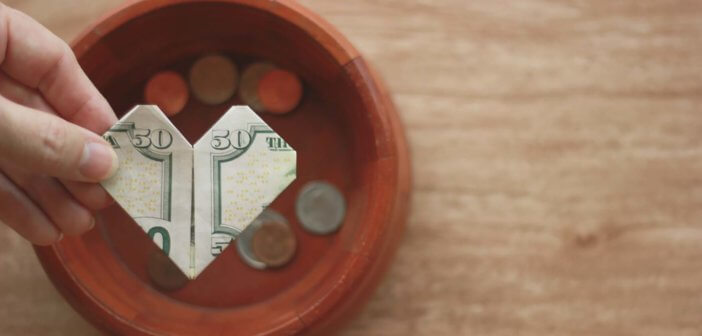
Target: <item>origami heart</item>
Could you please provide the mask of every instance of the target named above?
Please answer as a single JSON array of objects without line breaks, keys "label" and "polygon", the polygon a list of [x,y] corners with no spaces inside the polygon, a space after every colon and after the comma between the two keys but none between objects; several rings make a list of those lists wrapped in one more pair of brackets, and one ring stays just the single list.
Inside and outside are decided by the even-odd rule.
[{"label": "origami heart", "polygon": [[189,278],[194,278],[231,243],[243,229],[257,217],[296,177],[296,152],[247,106],[233,106],[192,147],[157,106],[139,104],[103,135],[116,151],[120,162],[120,167],[114,176],[101,183],[119,204]]}]

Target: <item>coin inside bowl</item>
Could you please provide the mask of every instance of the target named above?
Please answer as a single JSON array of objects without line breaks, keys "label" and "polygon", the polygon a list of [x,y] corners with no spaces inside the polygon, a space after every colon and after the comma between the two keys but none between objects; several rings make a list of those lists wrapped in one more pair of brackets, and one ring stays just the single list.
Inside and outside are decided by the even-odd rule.
[{"label": "coin inside bowl", "polygon": [[[163,70],[175,71],[185,76],[198,57],[215,53],[232,59],[241,70],[253,62],[268,62],[299,75],[305,94],[296,109],[285,115],[260,114],[298,153],[297,180],[269,206],[286,217],[298,240],[294,258],[282,268],[259,270],[245,265],[231,245],[200,276],[174,291],[164,291],[150,281],[147,263],[156,246],[121,208],[115,205],[99,213],[97,228],[82,237],[68,237],[53,247],[37,248],[37,253],[52,282],[78,311],[98,326],[113,333],[140,334],[211,334],[234,328],[242,334],[292,333],[329,330],[348,317],[371,293],[397,245],[406,218],[410,181],[406,144],[397,114],[381,82],[360,55],[332,26],[292,1],[221,0],[217,1],[150,1],[128,5],[93,26],[73,45],[80,64],[120,116],[143,100],[142,89],[151,76]],[[295,201],[303,184],[313,180],[328,181],[341,191],[347,203],[343,226],[331,235],[314,235],[302,229],[295,215]],[[232,105],[242,104],[237,94],[222,103],[209,106],[193,98],[172,121],[192,144]]]}]

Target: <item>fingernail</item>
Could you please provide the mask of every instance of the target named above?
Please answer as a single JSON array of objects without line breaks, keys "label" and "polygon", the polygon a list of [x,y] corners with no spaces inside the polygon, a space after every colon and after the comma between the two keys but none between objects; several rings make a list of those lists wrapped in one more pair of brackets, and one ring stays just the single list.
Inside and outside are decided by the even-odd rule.
[{"label": "fingernail", "polygon": [[118,165],[118,160],[116,154],[113,149],[106,144],[95,142],[87,142],[84,149],[79,166],[80,173],[85,177],[89,179],[99,181],[111,177],[117,169]]},{"label": "fingernail", "polygon": [[61,233],[60,231],[59,236],[56,242],[58,243],[59,242],[64,238],[64,235],[62,231]]},{"label": "fingernail", "polygon": [[92,230],[95,226],[96,222],[96,218],[91,216],[91,221],[88,228],[88,231]]}]

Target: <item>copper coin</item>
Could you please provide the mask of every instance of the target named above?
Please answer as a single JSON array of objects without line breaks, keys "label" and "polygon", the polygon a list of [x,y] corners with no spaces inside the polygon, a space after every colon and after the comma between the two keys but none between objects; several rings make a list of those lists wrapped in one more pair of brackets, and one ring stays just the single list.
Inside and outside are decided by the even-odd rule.
[{"label": "copper coin", "polygon": [[254,63],[250,65],[243,71],[240,82],[239,91],[239,97],[242,99],[243,103],[247,105],[257,112],[261,112],[265,111],[265,107],[262,103],[258,95],[258,85],[261,78],[271,70],[275,69],[275,66],[269,63],[261,62],[257,63]]},{"label": "copper coin", "polygon": [[279,267],[288,263],[294,255],[296,248],[296,240],[294,234],[288,225],[279,221],[264,221],[254,234],[252,240],[252,248],[256,258],[270,267]]},{"label": "copper coin", "polygon": [[298,77],[294,74],[284,70],[276,69],[268,72],[260,79],[258,86],[258,95],[262,103],[267,111],[276,114],[283,114],[292,111],[300,102],[302,95],[302,85]]},{"label": "copper coin", "polygon": [[190,70],[189,77],[190,86],[194,96],[204,103],[212,105],[220,104],[230,99],[236,90],[238,78],[238,71],[235,64],[229,58],[216,54],[201,57],[195,62]]},{"label": "copper coin", "polygon": [[162,71],[150,78],[145,87],[144,92],[144,98],[147,103],[159,106],[166,115],[172,116],[182,111],[186,104],[189,98],[188,88],[184,78],[176,72],[172,71]]},{"label": "copper coin", "polygon": [[253,236],[262,223],[261,218],[269,210],[267,209],[253,221],[237,236],[235,241],[238,253],[243,262],[252,268],[260,270],[266,269],[266,264],[257,259],[252,250],[252,240]]},{"label": "copper coin", "polygon": [[159,288],[166,291],[173,291],[182,288],[187,284],[189,280],[173,262],[160,250],[152,252],[148,257],[147,266],[147,271],[150,278],[155,285]]}]

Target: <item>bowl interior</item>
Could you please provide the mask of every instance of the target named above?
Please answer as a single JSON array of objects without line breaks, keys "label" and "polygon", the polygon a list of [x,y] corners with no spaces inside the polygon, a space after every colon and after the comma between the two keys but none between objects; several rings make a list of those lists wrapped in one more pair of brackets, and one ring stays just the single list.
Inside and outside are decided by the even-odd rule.
[{"label": "bowl interior", "polygon": [[[198,57],[214,52],[231,56],[241,70],[253,61],[268,61],[298,74],[304,82],[304,95],[300,106],[290,114],[282,116],[262,114],[262,118],[294,147],[298,154],[298,177],[270,206],[284,215],[291,225],[298,241],[295,258],[285,267],[274,270],[254,270],[241,261],[233,244],[196,278],[183,288],[172,292],[163,292],[151,284],[147,272],[147,257],[156,247],[130,217],[116,205],[99,213],[99,230],[82,238],[108,246],[106,258],[117,258],[123,270],[142,281],[144,294],[163,295],[184,303],[206,307],[240,307],[265,301],[296,286],[312,274],[333,269],[330,265],[340,263],[346,251],[353,250],[356,238],[364,224],[362,218],[369,207],[364,195],[368,187],[364,171],[377,156],[373,129],[360,93],[339,62],[309,34],[285,20],[261,10],[236,4],[203,2],[177,4],[156,10],[132,19],[102,37],[79,57],[81,65],[120,116],[137,104],[143,103],[143,89],[147,80],[159,70],[175,70],[186,76],[189,68]],[[317,236],[302,230],[294,211],[295,200],[301,187],[310,180],[326,180],[340,188],[346,197],[348,211],[341,231],[327,236]],[[216,106],[204,105],[192,97],[182,112],[170,119],[192,144],[232,105],[242,104],[236,95],[230,101]]]}]

